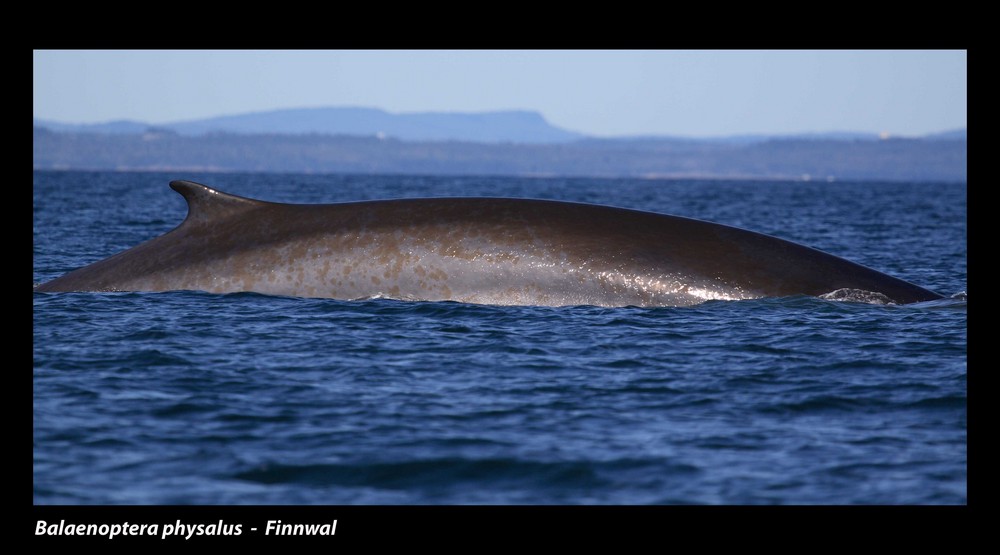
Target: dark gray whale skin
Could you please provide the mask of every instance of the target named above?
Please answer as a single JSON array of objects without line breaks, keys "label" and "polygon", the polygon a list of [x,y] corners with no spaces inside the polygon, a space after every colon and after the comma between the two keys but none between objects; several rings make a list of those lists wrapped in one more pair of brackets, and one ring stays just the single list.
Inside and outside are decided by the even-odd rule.
[{"label": "dark gray whale skin", "polygon": [[897,305],[939,299],[940,294],[818,250],[764,234],[694,219],[591,204],[507,198],[448,198],[388,200],[318,205],[277,204],[229,195],[187,180],[169,184],[188,201],[188,216],[181,225],[166,234],[34,288],[38,292],[195,290],[219,293],[251,291],[265,294],[343,299],[388,298],[510,305],[687,306],[714,299],[732,300],[803,295],[871,295]]}]

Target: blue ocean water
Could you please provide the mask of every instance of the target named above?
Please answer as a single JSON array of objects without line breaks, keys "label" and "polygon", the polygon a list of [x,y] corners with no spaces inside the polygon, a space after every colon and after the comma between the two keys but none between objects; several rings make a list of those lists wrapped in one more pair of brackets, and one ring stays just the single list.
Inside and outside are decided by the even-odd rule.
[{"label": "blue ocean water", "polygon": [[966,184],[725,181],[493,177],[73,172],[34,172],[34,283],[43,282],[161,234],[182,222],[186,204],[166,183],[187,178],[233,194],[284,202],[309,203],[424,196],[512,196],[593,202],[706,219],[791,239],[881,270],[955,298],[904,306],[882,306],[799,297],[745,301],[713,301],[687,308],[507,307],[388,300],[346,301],[193,292],[33,294],[33,497],[36,504],[957,504],[967,503],[967,416]]}]

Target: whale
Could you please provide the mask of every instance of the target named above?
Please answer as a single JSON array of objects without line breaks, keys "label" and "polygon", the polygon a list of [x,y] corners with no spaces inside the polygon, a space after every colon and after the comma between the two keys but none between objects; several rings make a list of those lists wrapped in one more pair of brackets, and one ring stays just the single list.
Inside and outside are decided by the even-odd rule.
[{"label": "whale", "polygon": [[935,292],[828,253],[781,238],[704,220],[595,204],[518,198],[420,198],[321,204],[288,204],[238,197],[188,180],[171,181],[169,186],[185,198],[189,213],[180,225],[165,234],[34,287],[37,292],[105,292],[193,290],[214,293],[252,292],[270,295],[351,300],[379,298],[506,305],[638,307],[689,306],[712,300],[740,300],[804,295],[830,298],[877,299],[883,304],[906,304],[943,298]]}]

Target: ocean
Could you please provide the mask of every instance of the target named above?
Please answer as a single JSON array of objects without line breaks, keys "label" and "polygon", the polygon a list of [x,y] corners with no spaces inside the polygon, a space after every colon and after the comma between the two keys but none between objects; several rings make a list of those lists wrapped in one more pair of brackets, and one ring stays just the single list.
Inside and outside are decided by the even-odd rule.
[{"label": "ocean", "polygon": [[33,501],[35,505],[194,504],[408,505],[697,504],[967,504],[967,184],[939,183],[416,176],[35,171],[33,182],[33,285],[163,234],[182,222],[186,203],[166,185],[173,179],[189,179],[229,193],[278,202],[317,203],[410,197],[497,196],[581,201],[691,217],[742,227],[806,244],[939,292],[946,299],[903,306],[874,305],[801,297],[709,302],[685,308],[514,307],[380,299],[353,301],[192,292],[142,293],[33,293]]}]

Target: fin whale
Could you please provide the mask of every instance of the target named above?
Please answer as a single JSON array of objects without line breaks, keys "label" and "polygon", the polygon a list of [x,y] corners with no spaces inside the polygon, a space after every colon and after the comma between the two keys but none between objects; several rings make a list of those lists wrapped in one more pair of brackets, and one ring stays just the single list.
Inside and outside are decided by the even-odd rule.
[{"label": "fin whale", "polygon": [[36,292],[197,290],[217,293],[250,292],[278,295],[348,299],[387,297],[410,300],[451,301],[504,305],[688,306],[713,299],[731,300],[800,295],[819,296],[852,290],[873,293],[899,304],[939,299],[941,295],[866,267],[790,241],[734,227],[688,218],[591,204],[507,198],[449,198],[388,200],[315,205],[279,204],[230,195],[190,181],[173,181],[169,185],[186,199],[189,213],[180,226],[161,236],[35,287]]}]

